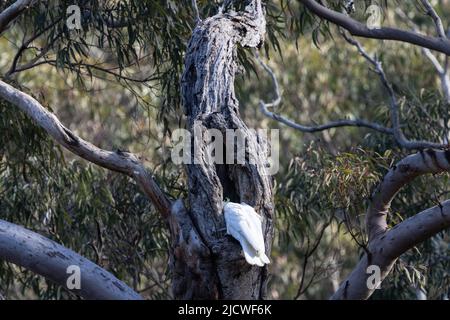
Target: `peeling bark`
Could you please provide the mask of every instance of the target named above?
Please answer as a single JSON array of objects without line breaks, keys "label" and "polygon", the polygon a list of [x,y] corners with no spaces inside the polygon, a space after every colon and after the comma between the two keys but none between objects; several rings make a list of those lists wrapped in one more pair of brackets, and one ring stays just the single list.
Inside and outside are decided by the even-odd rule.
[{"label": "peeling bark", "polygon": [[[185,210],[179,202],[173,207],[171,227],[173,242],[174,260],[172,264],[174,293],[177,298],[192,299],[264,299],[267,280],[267,267],[262,268],[248,265],[243,256],[242,250],[238,242],[225,234],[225,221],[223,215],[223,201],[227,198],[235,202],[245,202],[252,206],[263,218],[263,228],[266,246],[266,253],[269,257],[273,233],[273,206],[272,179],[267,172],[267,143],[247,127],[239,116],[239,105],[235,95],[234,84],[237,69],[236,54],[237,46],[257,47],[262,44],[265,33],[265,20],[261,1],[247,1],[245,10],[241,12],[220,13],[203,21],[199,21],[190,40],[185,59],[185,69],[182,79],[182,94],[188,128],[193,135],[196,130],[203,132],[208,129],[216,129],[224,135],[229,129],[240,130],[247,142],[245,149],[245,164],[215,164],[208,160],[208,140],[197,141],[197,153],[192,155],[192,164],[186,165],[189,187],[189,207]],[[224,148],[231,148],[228,140]],[[194,164],[194,156],[199,163]]]}]

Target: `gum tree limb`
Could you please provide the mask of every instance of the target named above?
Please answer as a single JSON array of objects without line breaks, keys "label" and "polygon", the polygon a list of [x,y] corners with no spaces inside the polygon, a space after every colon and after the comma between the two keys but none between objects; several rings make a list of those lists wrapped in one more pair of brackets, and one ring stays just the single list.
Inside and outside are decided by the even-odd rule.
[{"label": "gum tree limb", "polygon": [[171,202],[159,187],[151,175],[140,161],[137,156],[131,153],[125,152],[119,150],[115,152],[101,149],[86,141],[65,127],[55,115],[41,105],[36,99],[4,82],[0,80],[0,97],[17,107],[31,118],[36,124],[42,128],[58,143],[73,153],[88,161],[110,170],[122,173],[133,178],[164,218],[169,216],[171,208]]},{"label": "gum tree limb", "polygon": [[[4,260],[29,270],[37,274],[41,275],[69,291],[86,299],[93,300],[142,300],[141,296],[113,275],[96,264],[72,251],[41,235],[14,224],[0,220],[0,259]],[[80,290],[76,289],[70,290],[67,286],[67,282],[71,274],[67,269],[71,266],[75,266],[79,268],[80,272]]]},{"label": "gum tree limb", "polygon": [[355,20],[347,15],[330,9],[320,4],[314,0],[298,0],[306,6],[306,8],[319,17],[345,29],[354,36],[384,40],[394,40],[408,43],[440,52],[450,56],[450,40],[439,37],[433,37],[424,35],[410,31],[389,27],[384,27],[377,29],[369,29],[366,25]]},{"label": "gum tree limb", "polygon": [[426,150],[406,157],[389,170],[373,194],[366,216],[366,226],[369,236],[369,242],[366,249],[366,253],[352,272],[342,283],[331,299],[368,299],[377,287],[368,286],[367,282],[370,275],[367,268],[372,265],[380,268],[380,284],[391,271],[393,265],[400,255],[429,238],[450,227],[450,200],[446,201],[415,215],[389,229],[386,220],[392,201],[401,188],[413,181],[418,176],[429,174],[438,174],[450,170],[450,151]]}]

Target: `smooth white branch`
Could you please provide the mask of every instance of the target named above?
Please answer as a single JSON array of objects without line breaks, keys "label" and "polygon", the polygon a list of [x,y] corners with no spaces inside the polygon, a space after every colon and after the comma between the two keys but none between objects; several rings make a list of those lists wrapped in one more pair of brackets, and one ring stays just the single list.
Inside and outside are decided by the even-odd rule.
[{"label": "smooth white branch", "polygon": [[405,158],[392,167],[384,177],[372,196],[366,217],[366,225],[369,236],[369,241],[365,254],[351,274],[342,283],[331,299],[368,299],[375,289],[368,286],[367,281],[370,275],[367,268],[372,265],[380,268],[380,281],[384,280],[399,256],[423,241],[450,227],[450,201],[448,200],[411,217],[389,229],[386,220],[392,200],[402,187],[409,183],[415,178],[422,175],[443,173],[450,170],[450,151],[425,150]]},{"label": "smooth white branch", "polygon": [[366,220],[367,229],[369,234],[369,240],[374,239],[387,231],[387,223],[386,219],[390,206],[391,202],[399,190],[415,178],[422,175],[429,174],[437,174],[450,170],[450,151],[425,150],[409,156],[405,158],[392,167],[384,177],[372,196],[371,203],[367,213]]},{"label": "smooth white branch", "polygon": [[404,42],[416,45],[440,52],[450,56],[450,41],[445,38],[427,36],[407,30],[403,30],[390,27],[384,27],[377,29],[370,29],[364,24],[351,18],[347,15],[337,12],[328,8],[314,0],[300,0],[306,7],[306,8],[319,17],[345,29],[355,36],[383,40],[392,40]]},{"label": "smooth white branch", "polygon": [[28,115],[36,124],[42,128],[58,143],[73,153],[88,161],[108,169],[125,174],[133,178],[165,219],[170,213],[171,202],[158,186],[151,175],[135,155],[131,153],[119,151],[114,152],[101,149],[82,139],[64,126],[55,115],[41,105],[36,99],[4,82],[0,80],[0,97],[17,107]]},{"label": "smooth white branch", "polygon": [[[141,296],[113,275],[96,264],[72,251],[41,235],[6,221],[0,220],[0,259],[7,261],[41,275],[55,283],[76,294],[86,299],[98,300],[142,300]],[[71,274],[68,270],[70,266],[75,266],[79,268],[80,272],[80,288],[71,290],[67,286],[67,282]]]},{"label": "smooth white branch", "polygon": [[342,299],[355,300],[368,299],[376,289],[368,285],[368,280],[372,273],[368,272],[368,266],[377,266],[380,271],[380,276],[379,281],[382,282],[390,272],[395,262],[400,255],[420,243],[442,231],[450,227],[450,199],[439,205],[428,209],[404,221],[388,231],[384,235],[370,243],[367,249],[370,254],[365,254],[353,271],[341,284],[339,288],[330,299]]}]

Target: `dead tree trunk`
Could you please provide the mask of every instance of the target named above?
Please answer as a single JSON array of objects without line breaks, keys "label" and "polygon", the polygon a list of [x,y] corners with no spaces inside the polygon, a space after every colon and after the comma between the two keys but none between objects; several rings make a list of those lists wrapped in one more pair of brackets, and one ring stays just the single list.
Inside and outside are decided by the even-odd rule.
[{"label": "dead tree trunk", "polygon": [[[214,129],[225,135],[228,129],[238,130],[246,139],[245,164],[215,164],[208,160],[208,137],[203,137],[202,141],[196,141],[196,151],[191,158],[192,163],[186,165],[189,189],[189,203],[185,206],[180,200],[173,205],[170,226],[173,241],[171,265],[173,277],[173,288],[175,297],[186,299],[264,299],[267,280],[267,267],[262,268],[246,264],[239,243],[225,234],[225,223],[223,215],[223,201],[227,198],[234,202],[245,202],[252,206],[264,218],[263,227],[268,257],[271,249],[273,226],[273,207],[272,178],[267,173],[267,143],[245,125],[239,114],[239,107],[234,90],[234,84],[237,67],[236,56],[237,46],[250,47],[258,47],[262,44],[265,32],[265,20],[261,0],[247,1],[244,11],[236,12],[220,13],[203,21],[199,21],[189,43],[185,59],[185,69],[181,84],[184,107],[187,118],[187,128],[191,133]],[[236,153],[231,151],[231,144],[224,138],[225,154],[232,154],[235,160]]]}]

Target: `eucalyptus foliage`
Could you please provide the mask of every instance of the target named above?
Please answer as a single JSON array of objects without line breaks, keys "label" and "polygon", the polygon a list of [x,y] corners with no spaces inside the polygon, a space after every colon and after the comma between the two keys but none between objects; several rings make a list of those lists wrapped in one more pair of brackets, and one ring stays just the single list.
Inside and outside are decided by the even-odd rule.
[{"label": "eucalyptus foliage", "polygon": [[[155,170],[158,182],[174,199],[185,193],[185,177],[182,171],[170,162],[170,131],[183,125],[180,92],[180,80],[186,46],[195,24],[192,0],[144,0],[105,1],[45,0],[27,10],[5,34],[9,42],[0,44],[2,50],[8,51],[9,63],[2,66],[2,75],[46,50],[45,62],[23,73],[11,74],[8,81],[24,82],[40,101],[39,89],[50,84],[60,88],[62,82],[49,77],[56,71],[64,79],[73,80],[72,92],[91,94],[95,85],[121,84],[121,96],[131,95],[147,113],[142,115],[157,134],[136,137],[128,132],[116,132],[128,141],[159,140],[148,149],[150,154],[163,153],[160,158],[147,161]],[[259,99],[271,94],[272,87],[269,80],[256,64],[251,51],[240,48],[237,53],[242,66],[242,74],[236,86],[242,115],[251,126],[281,127],[283,152],[280,173],[275,177],[277,226],[270,296],[281,298],[327,298],[332,290],[329,278],[337,272],[343,277],[353,268],[367,241],[364,226],[364,215],[373,190],[391,165],[409,153],[397,147],[391,136],[354,128],[333,130],[327,134],[303,135],[265,118],[256,110]],[[171,298],[168,268],[169,243],[166,228],[149,201],[128,178],[98,168],[66,153],[24,115],[0,99],[0,218],[30,228],[74,250],[109,270],[149,298]],[[354,50],[345,45],[333,26],[309,13],[298,0],[266,1],[268,31],[262,52],[279,77],[283,92],[283,103],[278,111],[299,121],[323,122],[338,118],[365,116],[389,126],[386,97],[376,77]],[[368,45],[379,55],[401,101],[403,131],[411,138],[443,141],[448,132],[448,108],[435,82],[433,68],[425,63],[418,50],[398,44],[387,43],[377,44],[368,41]],[[373,298],[412,298],[416,287],[424,287],[431,298],[437,299],[446,294],[450,285],[450,235],[445,231],[401,257],[393,272]],[[448,174],[437,177],[421,178],[406,187],[394,201],[389,223],[394,224],[449,197]],[[0,262],[0,292],[8,297],[77,298],[41,278],[7,263]],[[433,30],[432,22],[424,16],[418,1],[380,1],[387,20],[393,8],[401,4],[405,11],[415,12],[413,20],[426,30]],[[66,25],[67,7],[75,4],[82,8],[82,30],[69,30]],[[205,18],[217,12],[222,1],[197,0],[201,17]],[[353,18],[363,21],[365,9],[374,1],[361,1]],[[92,110],[93,119],[102,126],[102,111],[116,106],[104,105]],[[342,0],[327,1],[332,8],[342,11]],[[33,47],[21,49],[22,39],[32,39]],[[62,98],[48,98],[55,109]],[[449,20],[450,13],[439,6],[439,12]],[[0,11],[15,1],[1,1]],[[35,81],[41,71],[47,83]],[[239,0],[231,4],[238,11]],[[94,93],[102,98],[102,91]]]}]

